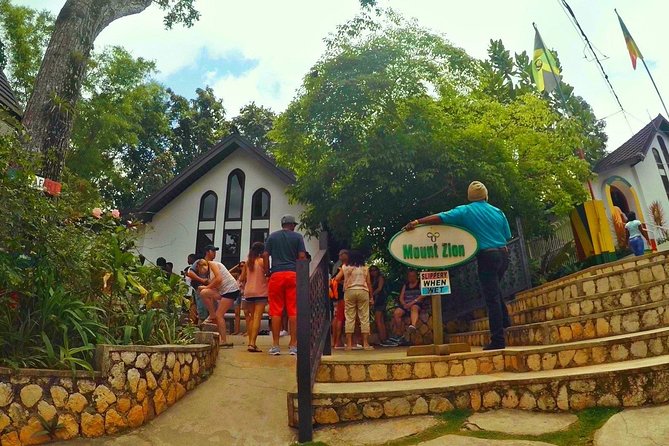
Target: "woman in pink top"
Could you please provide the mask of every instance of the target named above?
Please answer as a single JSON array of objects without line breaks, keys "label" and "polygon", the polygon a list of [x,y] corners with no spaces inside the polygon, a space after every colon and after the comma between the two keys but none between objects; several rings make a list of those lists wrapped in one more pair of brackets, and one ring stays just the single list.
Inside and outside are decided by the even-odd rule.
[{"label": "woman in pink top", "polygon": [[364,257],[359,251],[351,251],[348,264],[342,266],[336,278],[338,280],[344,279],[344,295],[346,319],[345,326],[345,330],[347,343],[346,350],[351,351],[353,343],[352,339],[355,329],[356,319],[360,320],[360,326],[363,339],[363,349],[368,350],[374,349],[369,344],[368,338],[370,331],[370,301],[373,305],[372,288],[371,281],[368,269],[364,264]]},{"label": "woman in pink top", "polygon": [[262,255],[265,249],[264,244],[260,242],[256,242],[251,246],[246,263],[238,282],[242,285],[244,292],[244,297],[247,304],[245,310],[248,314],[249,327],[247,327],[248,337],[248,352],[262,352],[257,346],[256,341],[259,331],[263,313],[268,302],[268,280],[264,273]]}]

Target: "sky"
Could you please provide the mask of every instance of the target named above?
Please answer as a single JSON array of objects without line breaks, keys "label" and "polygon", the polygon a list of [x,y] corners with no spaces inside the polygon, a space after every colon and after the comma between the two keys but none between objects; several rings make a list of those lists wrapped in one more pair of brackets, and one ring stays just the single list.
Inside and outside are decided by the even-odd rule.
[{"label": "sky", "polygon": [[[117,20],[101,33],[95,44],[97,50],[109,45],[122,45],[135,56],[156,60],[159,80],[184,96],[192,97],[196,88],[209,85],[222,100],[230,117],[236,115],[242,106],[253,101],[280,113],[290,103],[306,74],[324,51],[323,39],[339,25],[354,17],[360,11],[359,0],[196,0],[195,4],[202,17],[192,28],[177,27],[167,31],[163,25],[163,12],[155,5],[140,14]],[[593,108],[598,119],[605,119],[609,150],[615,149],[663,110],[662,106],[640,61],[634,71],[613,8],[617,8],[645,58],[661,93],[669,97],[669,56],[661,38],[669,11],[669,2],[662,0],[567,0],[597,51],[626,112],[622,113],[579,34],[568,18],[559,0],[380,0],[381,5],[391,7],[405,16],[416,18],[419,24],[443,35],[453,44],[462,48],[475,57],[484,59],[490,39],[501,39],[510,52],[532,51],[534,38],[533,21],[537,24],[546,45],[559,53],[564,78]],[[58,13],[65,0],[12,0],[17,3]]]}]

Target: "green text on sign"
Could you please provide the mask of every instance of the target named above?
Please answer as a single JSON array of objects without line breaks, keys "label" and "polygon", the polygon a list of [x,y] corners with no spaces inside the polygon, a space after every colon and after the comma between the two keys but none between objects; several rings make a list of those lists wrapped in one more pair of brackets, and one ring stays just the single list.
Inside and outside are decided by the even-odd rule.
[{"label": "green text on sign", "polygon": [[459,227],[448,225],[425,225],[416,227],[413,231],[401,231],[392,238],[389,244],[389,252],[395,259],[404,264],[412,267],[424,269],[447,269],[465,263],[475,255],[478,249],[476,238],[467,230]]}]

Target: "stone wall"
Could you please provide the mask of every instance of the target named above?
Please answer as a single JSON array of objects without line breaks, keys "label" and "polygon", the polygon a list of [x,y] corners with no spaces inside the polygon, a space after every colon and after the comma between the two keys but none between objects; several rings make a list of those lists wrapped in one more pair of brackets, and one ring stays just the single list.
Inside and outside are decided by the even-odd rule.
[{"label": "stone wall", "polygon": [[[509,380],[504,382],[480,382],[441,388],[427,388],[385,392],[382,397],[377,393],[343,394],[336,396],[314,394],[314,423],[320,425],[351,421],[446,412],[456,408],[478,411],[504,408],[553,412],[557,411],[580,410],[591,407],[635,407],[647,404],[662,404],[669,401],[669,365],[664,365],[589,375],[552,377],[543,379]],[[289,423],[296,427],[298,420],[296,394],[291,394],[289,401]]]},{"label": "stone wall", "polygon": [[[76,437],[96,437],[113,434],[131,428],[140,426],[163,412],[209,376],[215,367],[218,351],[217,338],[212,335],[198,337],[206,344],[149,346],[120,346],[100,345],[96,352],[97,372],[23,369],[16,370],[0,368],[0,445],[13,446],[40,444],[55,440],[64,440]],[[39,418],[54,425],[51,434],[42,434],[46,430]]]}]

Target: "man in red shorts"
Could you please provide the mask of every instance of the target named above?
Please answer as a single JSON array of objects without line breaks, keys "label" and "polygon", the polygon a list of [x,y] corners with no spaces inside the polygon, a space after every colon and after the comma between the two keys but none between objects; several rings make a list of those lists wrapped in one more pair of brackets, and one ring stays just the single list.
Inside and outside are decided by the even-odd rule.
[{"label": "man in red shorts", "polygon": [[279,341],[282,322],[282,316],[285,309],[289,319],[289,332],[290,336],[289,351],[291,355],[297,355],[297,348],[296,331],[297,327],[296,276],[296,261],[306,259],[306,252],[304,240],[301,234],[295,232],[297,223],[293,215],[284,215],[281,220],[282,229],[271,233],[265,243],[265,252],[263,253],[264,267],[266,273],[269,277],[268,289],[273,345],[269,350],[269,355],[280,355]]}]

